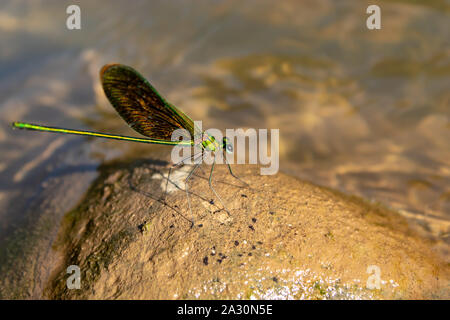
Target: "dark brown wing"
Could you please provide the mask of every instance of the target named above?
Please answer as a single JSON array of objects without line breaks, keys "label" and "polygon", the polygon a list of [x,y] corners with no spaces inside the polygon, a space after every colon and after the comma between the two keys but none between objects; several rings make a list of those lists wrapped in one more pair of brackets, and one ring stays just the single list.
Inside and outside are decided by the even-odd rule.
[{"label": "dark brown wing", "polygon": [[194,125],[192,120],[180,110],[171,105],[164,100],[148,81],[132,68],[124,65],[116,64],[108,64],[103,67],[100,72],[100,77],[104,92],[112,105],[124,120],[135,130],[143,135],[154,139],[171,140],[172,132],[177,129],[185,129],[189,131],[192,137],[194,137]]}]

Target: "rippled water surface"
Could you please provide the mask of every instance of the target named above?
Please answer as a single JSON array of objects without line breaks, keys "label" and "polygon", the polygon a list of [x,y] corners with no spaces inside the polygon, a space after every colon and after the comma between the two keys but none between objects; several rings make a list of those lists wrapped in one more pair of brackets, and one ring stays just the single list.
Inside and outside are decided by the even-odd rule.
[{"label": "rippled water surface", "polygon": [[21,120],[58,126],[134,135],[105,99],[98,80],[98,72],[104,63],[119,62],[133,66],[147,77],[164,96],[195,119],[203,120],[203,127],[228,128],[279,128],[281,170],[316,183],[375,200],[399,210],[408,216],[430,222],[429,231],[447,240],[450,221],[450,8],[448,1],[381,1],[382,30],[369,31],[365,25],[367,1],[322,0],[300,1],[78,1],[82,15],[82,31],[68,31],[65,26],[67,1],[17,1],[3,0],[0,7],[0,238],[29,215],[40,214],[30,209],[53,179],[69,176],[78,181],[86,181],[85,187],[72,190],[75,203],[95,175],[95,168],[105,161],[119,157],[152,156],[159,148],[75,137],[14,131],[9,128],[10,121]]}]

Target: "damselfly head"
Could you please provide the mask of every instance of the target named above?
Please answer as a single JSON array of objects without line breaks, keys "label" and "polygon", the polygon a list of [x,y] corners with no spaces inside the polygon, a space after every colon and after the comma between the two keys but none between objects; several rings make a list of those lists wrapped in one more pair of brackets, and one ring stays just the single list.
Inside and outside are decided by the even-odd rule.
[{"label": "damselfly head", "polygon": [[226,152],[231,153],[233,153],[233,146],[231,142],[228,138],[224,137],[223,140],[223,148]]}]

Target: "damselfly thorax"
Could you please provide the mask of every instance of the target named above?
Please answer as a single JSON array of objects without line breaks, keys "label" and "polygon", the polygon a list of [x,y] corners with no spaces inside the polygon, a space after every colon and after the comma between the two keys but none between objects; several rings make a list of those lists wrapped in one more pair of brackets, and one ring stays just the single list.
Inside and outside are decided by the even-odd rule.
[{"label": "damselfly thorax", "polygon": [[212,152],[227,151],[225,152],[232,153],[233,151],[233,147],[228,138],[224,137],[222,141],[220,142],[215,139],[215,137],[205,132],[204,132],[200,135],[197,136],[199,137],[194,138],[194,145],[196,146],[200,145],[202,149]]}]

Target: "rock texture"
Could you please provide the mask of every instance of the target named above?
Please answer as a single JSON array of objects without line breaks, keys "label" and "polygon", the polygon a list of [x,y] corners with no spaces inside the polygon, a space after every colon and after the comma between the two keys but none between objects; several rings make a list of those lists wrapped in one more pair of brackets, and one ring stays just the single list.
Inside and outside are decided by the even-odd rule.
[{"label": "rock texture", "polygon": [[[65,217],[54,249],[65,258],[54,271],[44,293],[45,298],[64,299],[326,299],[398,299],[449,298],[449,267],[433,253],[431,242],[422,238],[409,228],[407,221],[396,213],[380,206],[280,174],[273,176],[261,176],[256,166],[234,166],[237,175],[250,184],[250,188],[242,187],[241,183],[230,175],[226,166],[216,166],[213,184],[229,211],[225,211],[208,186],[209,166],[197,173],[190,182],[192,213],[190,213],[183,183],[189,167],[180,168],[171,176],[165,201],[159,200],[166,185],[167,171],[160,163],[134,162],[103,167],[101,174],[79,206]],[[81,289],[67,289],[66,282],[67,277],[66,268],[70,265],[79,265],[81,272]],[[377,285],[377,270],[380,278],[379,288],[368,288],[367,284]]]}]

